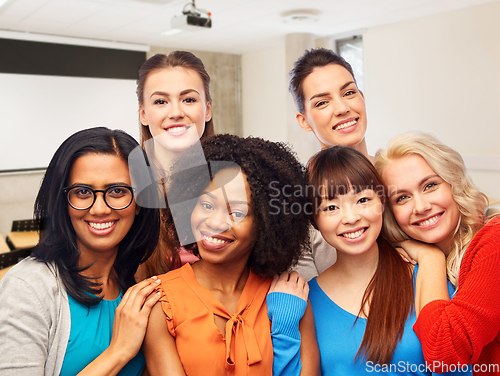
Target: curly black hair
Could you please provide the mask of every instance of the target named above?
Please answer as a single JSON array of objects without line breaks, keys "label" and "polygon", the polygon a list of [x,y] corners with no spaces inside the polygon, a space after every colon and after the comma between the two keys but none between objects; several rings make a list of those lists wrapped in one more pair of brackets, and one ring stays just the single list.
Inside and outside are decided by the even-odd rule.
[{"label": "curly black hair", "polygon": [[187,237],[194,240],[184,248],[199,257],[197,245],[191,230],[191,215],[199,197],[217,172],[236,164],[246,176],[251,194],[250,206],[254,217],[252,231],[254,239],[254,246],[247,265],[258,275],[268,277],[286,270],[295,264],[302,253],[309,249],[309,219],[305,209],[308,201],[305,191],[306,182],[305,169],[297,159],[295,154],[287,144],[273,142],[254,137],[241,138],[233,135],[222,134],[210,137],[202,143],[203,155],[199,148],[192,148],[173,164],[169,188],[167,194],[169,204],[167,226],[172,230],[175,246],[180,247],[182,242],[186,245],[184,235],[177,235],[187,232]]}]

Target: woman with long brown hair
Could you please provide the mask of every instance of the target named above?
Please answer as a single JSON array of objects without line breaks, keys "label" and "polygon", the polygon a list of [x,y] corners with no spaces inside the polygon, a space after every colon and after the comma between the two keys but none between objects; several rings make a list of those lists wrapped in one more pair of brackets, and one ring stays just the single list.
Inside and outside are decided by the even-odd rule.
[{"label": "woman with long brown hair", "polygon": [[[169,171],[171,164],[176,158],[180,158],[185,150],[191,147],[200,147],[200,142],[214,134],[212,115],[211,109],[212,101],[210,93],[210,78],[201,60],[192,53],[185,51],[175,51],[167,55],[163,54],[157,54],[148,59],[140,68],[137,83],[137,94],[139,106],[139,116],[141,132],[141,145],[146,151],[154,167],[158,171],[157,177],[158,183],[163,186],[161,190],[166,193],[165,185],[168,181]],[[181,256],[175,251],[171,241],[172,237],[167,227],[162,225],[160,239],[157,249],[148,261],[141,266],[139,276],[144,277],[165,273],[182,262],[197,260],[181,249]],[[162,209],[162,224],[166,222],[166,211]]]}]

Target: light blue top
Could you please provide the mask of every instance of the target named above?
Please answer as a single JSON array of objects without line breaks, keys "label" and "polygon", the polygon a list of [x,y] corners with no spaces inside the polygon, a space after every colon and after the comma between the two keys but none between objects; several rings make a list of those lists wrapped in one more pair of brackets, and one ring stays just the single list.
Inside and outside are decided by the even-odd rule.
[{"label": "light blue top", "polygon": [[[315,277],[309,283],[309,297],[314,315],[317,337],[321,358],[321,370],[323,376],[334,375],[369,375],[377,372],[386,375],[432,375],[424,360],[422,348],[418,338],[412,328],[416,320],[415,312],[411,313],[407,320],[401,342],[397,345],[391,363],[387,365],[380,365],[369,361],[359,360],[354,363],[355,357],[361,343],[366,327],[366,318],[358,318],[354,325],[357,316],[342,309],[328,297],[318,284]],[[472,372],[461,369],[454,372],[444,373],[439,375],[472,375]],[[448,281],[448,289],[451,297],[454,292],[454,286]],[[415,266],[414,277],[415,279],[419,267]],[[397,304],[397,302],[388,302],[388,304]]]},{"label": "light blue top", "polygon": [[273,376],[300,376],[301,368],[300,350],[301,344],[301,335],[299,329],[299,321],[303,316],[307,307],[307,302],[299,297],[290,294],[278,292],[273,292],[267,295],[266,299],[268,311],[268,316],[272,323],[271,331],[271,335],[273,346]]},{"label": "light blue top", "polygon": [[[111,341],[113,324],[116,309],[123,297],[123,292],[119,296],[116,300],[102,300],[97,305],[88,307],[79,303],[72,297],[68,294],[69,305],[71,316],[71,327],[69,339],[61,371],[60,376],[75,376],[103,352],[107,349]],[[117,374],[121,376],[140,376],[145,365],[145,359],[141,351]]]}]

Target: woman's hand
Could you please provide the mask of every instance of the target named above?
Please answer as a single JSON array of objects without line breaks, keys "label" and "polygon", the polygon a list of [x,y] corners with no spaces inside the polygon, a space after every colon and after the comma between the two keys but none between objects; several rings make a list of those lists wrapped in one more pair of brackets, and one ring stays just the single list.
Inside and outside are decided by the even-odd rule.
[{"label": "woman's hand", "polygon": [[408,262],[413,264],[417,264],[426,254],[431,254],[436,252],[443,253],[437,246],[430,244],[414,240],[406,240],[401,242],[395,243],[393,244],[403,259]]},{"label": "woman's hand", "polygon": [[129,288],[124,295],[115,312],[111,342],[108,348],[78,374],[80,376],[88,375],[97,376],[105,375],[107,376],[116,375],[139,351],[144,339],[148,322],[149,316],[153,307],[160,298],[160,294],[154,292],[161,282],[157,277],[151,277]]},{"label": "woman's hand", "polygon": [[270,286],[268,294],[275,292],[280,292],[290,294],[299,297],[307,302],[308,299],[309,287],[304,278],[299,276],[296,271],[289,273],[286,271],[279,275],[275,275]]},{"label": "woman's hand", "polygon": [[153,276],[129,288],[124,295],[122,300],[116,309],[114,318],[112,339],[109,348],[121,352],[123,356],[129,360],[133,358],[141,348],[146,331],[149,317],[152,308],[160,298],[159,292],[154,293],[155,289],[160,285],[161,281],[157,277]]}]

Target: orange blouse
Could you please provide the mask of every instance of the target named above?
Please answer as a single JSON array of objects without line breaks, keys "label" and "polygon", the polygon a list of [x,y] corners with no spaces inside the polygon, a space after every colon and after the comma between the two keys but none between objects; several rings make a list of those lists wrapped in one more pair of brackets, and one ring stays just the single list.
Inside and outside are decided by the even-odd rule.
[{"label": "orange blouse", "polygon": [[[267,313],[266,296],[272,279],[259,277],[251,271],[237,306],[237,313],[233,315],[229,314],[226,309],[209,290],[199,284],[189,263],[160,277],[162,282],[159,289],[162,295],[160,299],[169,331],[176,341],[177,350],[187,376],[208,375],[226,375],[235,376],[252,375],[259,376],[272,375],[273,351],[271,336],[271,324]],[[215,324],[214,315],[228,319],[225,330],[225,338]]]}]

